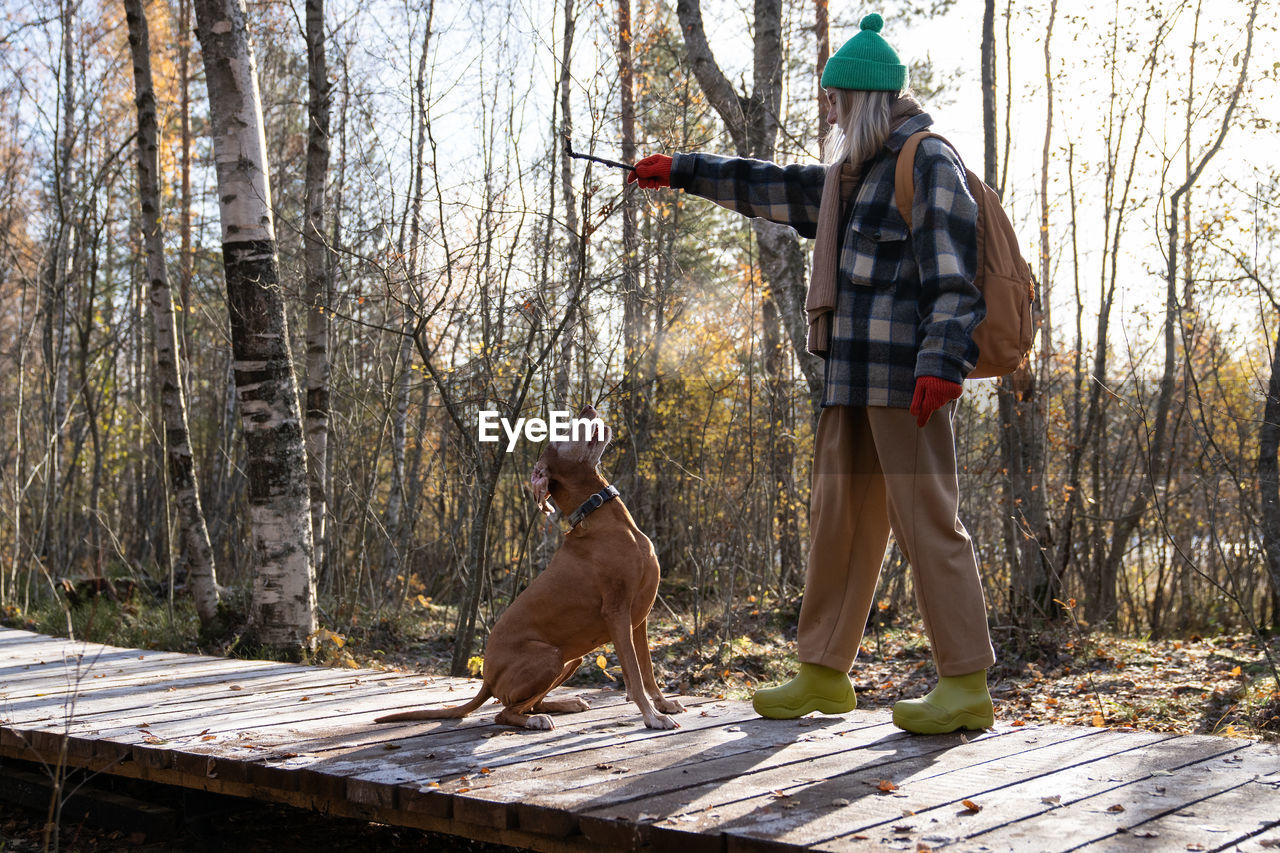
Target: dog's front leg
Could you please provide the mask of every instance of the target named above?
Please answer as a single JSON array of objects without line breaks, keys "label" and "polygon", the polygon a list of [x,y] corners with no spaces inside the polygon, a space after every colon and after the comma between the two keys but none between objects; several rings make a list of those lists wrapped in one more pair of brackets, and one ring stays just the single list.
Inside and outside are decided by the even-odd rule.
[{"label": "dog's front leg", "polygon": [[[632,638],[638,661],[643,688],[652,699],[657,709],[668,714],[679,713],[686,711],[683,705],[676,700],[664,697],[656,681],[647,639],[647,618],[633,629]],[[628,697],[631,697],[630,681],[628,683]]]},{"label": "dog's front leg", "polygon": [[[619,612],[608,617],[611,638],[621,666],[626,685],[636,685],[628,690],[630,697],[638,706],[647,727],[657,729],[672,729],[680,727],[679,723],[656,708],[645,686],[633,633],[628,610],[620,607]],[[644,656],[648,657],[646,646]]]}]

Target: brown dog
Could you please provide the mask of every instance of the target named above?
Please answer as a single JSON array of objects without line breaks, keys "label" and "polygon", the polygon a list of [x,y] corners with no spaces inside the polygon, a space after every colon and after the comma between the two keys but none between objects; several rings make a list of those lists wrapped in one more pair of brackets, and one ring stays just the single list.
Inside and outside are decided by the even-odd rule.
[{"label": "brown dog", "polygon": [[[561,509],[578,508],[570,517],[571,527],[549,565],[512,603],[493,627],[485,650],[482,690],[469,702],[461,706],[405,712],[381,717],[376,722],[461,718],[494,697],[506,707],[495,718],[498,723],[536,729],[555,728],[547,713],[583,711],[590,707],[581,697],[558,700],[544,698],[576,670],[585,655],[611,641],[620,661],[629,698],[636,702],[648,728],[669,729],[680,727],[668,714],[685,711],[681,703],[663,697],[655,679],[647,643],[647,617],[655,600],[659,581],[659,565],[650,540],[640,532],[624,505],[596,468],[611,435],[609,427],[600,420],[587,434],[568,441],[549,441],[533,470],[531,481],[535,499],[544,513],[552,513],[551,500]],[[597,419],[597,412],[588,404],[579,418]]]}]

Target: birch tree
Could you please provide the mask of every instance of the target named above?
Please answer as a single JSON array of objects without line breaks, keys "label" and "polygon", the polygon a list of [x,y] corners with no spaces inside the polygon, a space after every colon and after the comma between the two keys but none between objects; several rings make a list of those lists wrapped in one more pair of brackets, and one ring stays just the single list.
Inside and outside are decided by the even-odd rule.
[{"label": "birch tree", "polygon": [[154,325],[157,380],[160,387],[160,405],[163,415],[168,474],[178,517],[178,536],[187,566],[195,604],[201,624],[207,628],[215,622],[219,602],[213,553],[201,501],[188,430],[186,401],[179,368],[178,344],[170,285],[165,264],[159,182],[159,136],[151,68],[149,31],[141,0],[124,0],[133,66],[138,122],[138,189],[152,320]]},{"label": "birch tree", "polygon": [[232,343],[234,376],[246,447],[248,491],[254,555],[256,560],[250,619],[250,632],[260,644],[285,650],[302,648],[316,629],[315,590],[305,448],[282,295],[267,167],[264,127],[254,58],[243,0],[196,0],[194,7],[205,70],[221,220],[223,257]]},{"label": "birch tree", "polygon": [[305,183],[306,217],[303,230],[306,300],[307,306],[305,424],[312,536],[315,572],[322,571],[325,555],[327,499],[329,481],[327,463],[330,399],[329,331],[332,267],[325,239],[327,195],[326,185],[330,154],[329,138],[330,96],[325,48],[324,0],[306,0],[306,34],[308,69],[308,126]]}]

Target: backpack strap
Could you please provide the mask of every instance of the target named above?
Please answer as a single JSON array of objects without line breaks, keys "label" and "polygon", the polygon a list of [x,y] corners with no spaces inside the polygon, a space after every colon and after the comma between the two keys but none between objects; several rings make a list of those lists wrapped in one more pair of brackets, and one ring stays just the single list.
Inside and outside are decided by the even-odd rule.
[{"label": "backpack strap", "polygon": [[895,204],[909,231],[912,225],[911,212],[915,193],[914,180],[914,162],[920,142],[927,138],[938,138],[954,150],[954,146],[941,135],[930,131],[920,131],[909,136],[899,153],[895,169]]}]

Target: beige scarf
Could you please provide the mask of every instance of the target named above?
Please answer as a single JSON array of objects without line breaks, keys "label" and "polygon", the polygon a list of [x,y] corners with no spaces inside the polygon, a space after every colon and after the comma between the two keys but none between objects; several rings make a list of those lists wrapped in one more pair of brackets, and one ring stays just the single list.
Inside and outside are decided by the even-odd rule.
[{"label": "beige scarf", "polygon": [[[839,231],[845,206],[858,188],[862,177],[861,164],[855,165],[845,161],[838,167],[828,167],[821,195],[810,283],[805,308],[809,325],[807,349],[810,353],[825,357],[830,345],[831,317],[835,307],[838,270]],[[892,132],[908,119],[923,112],[919,103],[908,94],[896,99],[891,109],[890,123]]]}]

